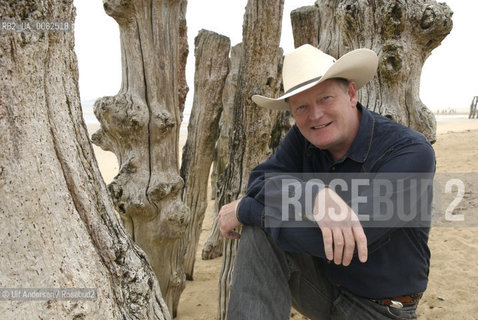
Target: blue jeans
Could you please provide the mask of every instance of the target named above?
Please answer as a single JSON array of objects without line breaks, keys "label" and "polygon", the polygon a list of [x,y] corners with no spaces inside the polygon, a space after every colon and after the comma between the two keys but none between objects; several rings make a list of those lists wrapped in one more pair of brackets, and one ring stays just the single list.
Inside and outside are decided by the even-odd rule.
[{"label": "blue jeans", "polygon": [[242,232],[235,263],[231,294],[227,314],[227,320],[246,319],[274,320],[289,319],[291,305],[304,315],[311,319],[326,320],[339,320],[354,319],[365,320],[388,319],[416,319],[416,305],[408,306],[398,309],[382,305],[367,299],[356,296],[330,283],[325,276],[323,270],[323,260],[304,254],[286,252],[277,247],[265,232],[257,227],[245,226]]}]

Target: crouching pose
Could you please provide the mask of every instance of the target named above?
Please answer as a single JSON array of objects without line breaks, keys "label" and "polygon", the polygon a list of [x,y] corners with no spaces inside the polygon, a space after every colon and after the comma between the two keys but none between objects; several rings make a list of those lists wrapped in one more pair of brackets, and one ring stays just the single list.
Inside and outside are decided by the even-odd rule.
[{"label": "crouching pose", "polygon": [[[290,110],[296,122],[272,156],[251,171],[246,196],[222,207],[218,216],[220,231],[227,238],[240,238],[227,317],[231,319],[289,319],[291,305],[311,319],[416,319],[417,304],[427,286],[430,254],[427,243],[430,225],[431,186],[419,187],[413,183],[394,183],[425,175],[432,179],[435,171],[434,151],[423,135],[369,110],[357,102],[357,91],[372,79],[377,69],[377,55],[369,49],[358,49],[345,54],[338,60],[309,45],[303,45],[285,56],[283,70],[284,95],[276,99],[256,95],[251,98],[258,106],[279,110]],[[280,178],[298,173],[323,174],[338,178],[352,174],[365,174],[374,176],[376,181],[398,174],[400,178],[372,190],[372,183],[363,183],[363,179],[349,179],[351,183],[360,182],[362,192],[354,196],[354,188],[349,185],[333,188],[327,181],[313,190],[312,205],[306,206],[307,195],[292,195],[302,211],[284,214],[284,210],[293,206],[281,206]],[[290,217],[306,217],[297,225],[290,222]],[[298,179],[298,186],[303,186],[307,181]],[[241,236],[235,229],[243,224]],[[409,194],[403,202],[405,190]]]}]

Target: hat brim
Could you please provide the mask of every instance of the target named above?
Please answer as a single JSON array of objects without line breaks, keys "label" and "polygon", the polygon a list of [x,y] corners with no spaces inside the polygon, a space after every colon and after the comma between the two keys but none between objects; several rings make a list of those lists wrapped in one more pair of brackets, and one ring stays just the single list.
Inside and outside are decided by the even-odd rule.
[{"label": "hat brim", "polygon": [[357,49],[345,54],[333,64],[319,80],[301,86],[289,92],[278,98],[271,98],[259,95],[252,96],[253,102],[262,107],[280,111],[289,110],[289,105],[285,100],[290,97],[306,90],[320,83],[333,78],[343,78],[356,83],[357,89],[359,89],[369,82],[374,76],[376,72],[378,64],[378,58],[375,52],[371,50],[362,48],[363,49]]}]

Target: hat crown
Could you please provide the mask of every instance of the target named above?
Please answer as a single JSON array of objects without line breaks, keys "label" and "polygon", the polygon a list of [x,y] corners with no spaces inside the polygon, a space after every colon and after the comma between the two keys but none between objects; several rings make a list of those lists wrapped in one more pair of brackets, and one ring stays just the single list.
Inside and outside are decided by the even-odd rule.
[{"label": "hat crown", "polygon": [[252,96],[252,100],[260,106],[276,110],[289,110],[287,98],[293,96],[329,79],[342,78],[355,83],[357,90],[362,87],[372,79],[376,72],[378,61],[377,55],[374,51],[365,48],[357,49],[346,53],[337,60],[333,57],[310,45],[306,44],[285,55],[282,73],[285,94],[278,98],[272,98],[259,95]]},{"label": "hat crown", "polygon": [[284,92],[288,92],[295,88],[315,80],[319,80],[330,68],[335,62],[335,58],[308,44],[307,44],[300,47],[288,54],[284,56],[283,75]]}]

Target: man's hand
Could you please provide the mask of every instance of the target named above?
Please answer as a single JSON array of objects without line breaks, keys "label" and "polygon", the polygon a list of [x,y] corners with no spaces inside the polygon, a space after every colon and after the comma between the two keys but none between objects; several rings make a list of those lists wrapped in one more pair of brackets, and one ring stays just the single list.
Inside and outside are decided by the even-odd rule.
[{"label": "man's hand", "polygon": [[240,200],[236,200],[232,202],[221,207],[219,212],[217,218],[218,225],[222,235],[226,238],[231,239],[240,239],[240,234],[233,230],[241,225],[241,224],[236,217],[235,213],[236,207],[239,203]]},{"label": "man's hand", "polygon": [[338,265],[342,264],[347,267],[352,260],[354,251],[356,244],[359,259],[362,263],[366,263],[368,254],[367,249],[367,240],[365,234],[358,218],[354,211],[347,205],[339,195],[329,188],[324,188],[317,194],[314,205],[314,217],[322,232],[325,253],[328,260],[332,260]]}]

